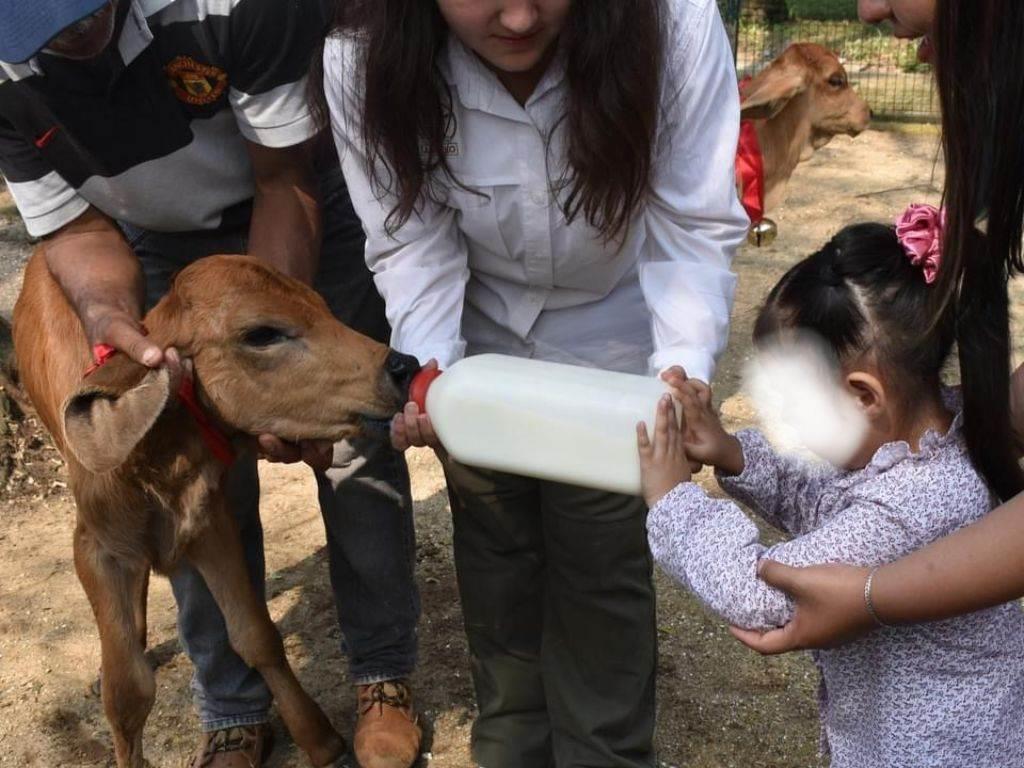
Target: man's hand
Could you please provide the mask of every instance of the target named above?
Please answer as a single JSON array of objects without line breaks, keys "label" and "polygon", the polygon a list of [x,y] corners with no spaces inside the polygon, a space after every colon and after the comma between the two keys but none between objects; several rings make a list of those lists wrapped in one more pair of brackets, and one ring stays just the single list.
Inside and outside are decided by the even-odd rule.
[{"label": "man's hand", "polygon": [[159,367],[166,359],[166,355],[159,347],[148,340],[141,322],[118,306],[97,302],[85,307],[86,316],[82,319],[86,334],[92,345],[106,344],[126,354],[133,360],[151,368]]},{"label": "man's hand", "polygon": [[164,361],[164,351],[147,339],[141,323],[144,285],[141,266],[115,222],[91,207],[79,217],[48,238],[44,247],[47,266],[71,303],[82,324],[90,345],[107,344],[147,367],[159,367]]},{"label": "man's hand", "polygon": [[303,461],[317,471],[325,471],[331,467],[333,462],[333,443],[324,440],[304,441],[297,443],[289,442],[268,434],[258,436],[258,442],[261,458],[265,459],[271,463],[280,463],[291,464]]}]

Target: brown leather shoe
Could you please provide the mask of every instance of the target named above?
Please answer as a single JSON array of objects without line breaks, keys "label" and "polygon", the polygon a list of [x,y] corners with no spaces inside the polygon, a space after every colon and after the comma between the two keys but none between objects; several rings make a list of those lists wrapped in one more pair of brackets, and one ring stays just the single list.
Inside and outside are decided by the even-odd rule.
[{"label": "brown leather shoe", "polygon": [[273,732],[268,723],[254,726],[242,726],[204,733],[196,753],[188,764],[188,768],[262,768],[273,747]]},{"label": "brown leather shoe", "polygon": [[410,768],[419,757],[422,735],[417,716],[413,707],[411,690],[405,680],[395,680],[357,687],[358,707],[359,714],[354,735],[354,753],[360,768]]}]

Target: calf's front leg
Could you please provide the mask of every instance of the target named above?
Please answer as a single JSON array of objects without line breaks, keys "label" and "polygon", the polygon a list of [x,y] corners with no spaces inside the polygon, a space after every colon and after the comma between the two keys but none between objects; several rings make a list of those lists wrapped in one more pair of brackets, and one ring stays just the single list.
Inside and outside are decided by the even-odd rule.
[{"label": "calf's front leg", "polygon": [[304,751],[314,766],[325,766],[335,761],[347,749],[344,740],[334,729],[320,708],[302,688],[286,658],[281,637],[269,614],[266,604],[253,589],[247,572],[237,523],[227,509],[225,500],[218,493],[210,501],[210,526],[187,547],[186,557],[201,574],[224,617],[231,646],[247,664],[260,672],[275,698],[280,715],[296,744]]},{"label": "calf's front leg", "polygon": [[155,682],[153,672],[144,655],[145,648],[140,625],[140,594],[144,594],[148,584],[149,568],[147,563],[127,561],[103,550],[94,537],[81,525],[74,534],[74,560],[77,574],[91,604],[99,631],[101,643],[101,694],[104,710],[112,731],[117,768],[143,768],[142,733],[155,697]]}]

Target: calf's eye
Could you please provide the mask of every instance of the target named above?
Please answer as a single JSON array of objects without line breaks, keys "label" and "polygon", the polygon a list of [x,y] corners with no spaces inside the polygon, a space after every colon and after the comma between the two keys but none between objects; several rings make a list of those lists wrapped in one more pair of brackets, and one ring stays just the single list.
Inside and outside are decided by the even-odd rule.
[{"label": "calf's eye", "polygon": [[244,332],[241,340],[244,345],[255,348],[265,348],[288,341],[291,337],[285,330],[271,326],[259,326],[248,329]]}]

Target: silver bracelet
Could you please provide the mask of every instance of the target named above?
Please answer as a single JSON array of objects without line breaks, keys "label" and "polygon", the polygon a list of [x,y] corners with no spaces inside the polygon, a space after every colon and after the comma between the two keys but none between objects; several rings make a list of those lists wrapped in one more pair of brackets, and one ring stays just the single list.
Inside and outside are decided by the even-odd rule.
[{"label": "silver bracelet", "polygon": [[886,627],[890,626],[881,620],[876,611],[872,601],[872,586],[875,575],[881,566],[875,566],[869,573],[864,588],[864,599],[866,608],[870,616],[879,627]]}]

